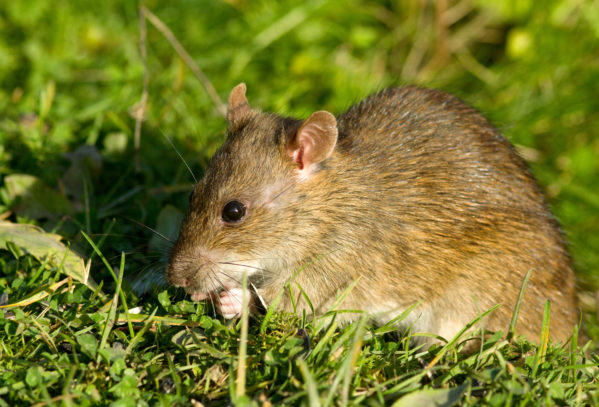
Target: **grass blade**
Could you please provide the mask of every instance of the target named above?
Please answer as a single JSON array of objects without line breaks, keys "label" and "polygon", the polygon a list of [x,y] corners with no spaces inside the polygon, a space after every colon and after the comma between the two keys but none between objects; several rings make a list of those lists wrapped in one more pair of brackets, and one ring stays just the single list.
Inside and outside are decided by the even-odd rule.
[{"label": "grass blade", "polygon": [[[118,304],[118,297],[121,290],[124,273],[125,259],[125,254],[123,251],[121,254],[121,260],[117,285],[115,291],[110,309],[106,319],[105,326],[103,331],[99,348],[99,351],[106,347],[107,340],[115,321]],[[102,353],[98,352],[96,363],[100,363],[101,354]]]},{"label": "grass blade", "polygon": [[308,405],[311,407],[318,407],[321,405],[316,384],[314,379],[306,363],[303,359],[299,358],[296,361],[302,375],[306,388],[308,396]]},{"label": "grass blade", "polygon": [[64,279],[51,285],[44,285],[39,289],[35,291],[29,296],[15,303],[3,305],[0,306],[0,309],[16,307],[24,307],[31,304],[39,301],[43,299],[54,292],[63,285],[69,281],[69,277]]},{"label": "grass blade", "polygon": [[333,401],[336,392],[339,385],[343,382],[342,395],[342,405],[347,405],[349,392],[349,386],[355,364],[362,344],[362,340],[365,327],[368,320],[368,316],[362,316],[359,322],[350,327],[341,337],[333,347],[331,347],[331,352],[335,351],[334,349],[338,348],[348,341],[349,335],[352,335],[349,351],[346,355],[344,362],[341,365],[329,390],[327,398],[325,402],[325,406],[329,406]]},{"label": "grass blade", "polygon": [[143,337],[145,333],[153,324],[153,320],[158,309],[158,307],[156,307],[146,320],[144,325],[142,329],[138,331],[135,335],[131,340],[125,351],[126,355],[130,354],[137,344]]},{"label": "grass blade", "polygon": [[[92,247],[94,251],[100,258],[112,276],[118,286],[118,279],[109,263],[98,247],[88,235],[84,231],[80,231],[84,237]],[[124,293],[123,293],[122,289],[117,291],[119,294],[122,303],[125,310],[125,315],[129,316],[129,312]],[[131,321],[128,317],[128,324],[130,335],[133,338],[135,334]]]},{"label": "grass blade", "polygon": [[511,341],[514,335],[518,317],[525,290],[531,275],[532,270],[528,270],[523,280],[517,300],[514,309],[508,331],[507,336],[507,341]]},{"label": "grass blade", "polygon": [[433,359],[427,366],[427,369],[430,369],[437,364],[440,359],[444,356],[444,354],[454,346],[463,334],[469,330],[477,323],[483,318],[491,313],[501,306],[501,304],[497,304],[488,310],[478,316],[470,322],[455,335],[453,339],[448,342],[437,354]]},{"label": "grass blade", "polygon": [[342,404],[347,405],[349,400],[350,384],[354,373],[357,360],[362,346],[362,342],[365,328],[368,318],[367,316],[362,316],[358,323],[358,326],[352,339],[351,350],[350,354],[349,354],[344,367],[342,395]]},{"label": "grass blade", "polygon": [[536,378],[539,367],[545,360],[549,339],[550,311],[551,313],[551,303],[548,299],[545,304],[543,318],[542,329],[540,339],[539,347],[536,354],[534,364],[533,373],[533,377]]},{"label": "grass blade", "polygon": [[241,325],[240,341],[239,348],[236,384],[236,393],[235,391],[236,398],[240,398],[245,395],[246,375],[247,344],[248,338],[249,312],[249,292],[247,288],[247,274],[244,272],[242,280],[242,302]]},{"label": "grass blade", "polygon": [[[280,289],[271,304],[269,304],[262,322],[260,330],[263,335],[266,331],[266,328],[274,313],[278,305],[281,300],[282,296],[285,291],[290,289],[291,285],[297,276],[301,272],[312,263],[318,259],[307,263],[296,271],[289,279],[284,287]],[[293,297],[290,291],[291,300],[293,300]]]}]

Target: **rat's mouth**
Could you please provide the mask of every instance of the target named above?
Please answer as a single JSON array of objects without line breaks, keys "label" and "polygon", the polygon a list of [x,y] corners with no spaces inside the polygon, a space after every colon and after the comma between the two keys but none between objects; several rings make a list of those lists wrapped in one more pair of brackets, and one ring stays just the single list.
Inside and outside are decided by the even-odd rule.
[{"label": "rat's mouth", "polygon": [[[191,292],[191,299],[194,301],[201,301],[210,298],[212,302],[216,307],[217,311],[226,319],[230,319],[235,317],[241,315],[243,302],[243,295],[244,291],[240,288],[230,288],[219,291],[221,292],[214,291],[207,293],[199,291]],[[250,305],[250,292],[247,290],[248,300],[248,305]]]},{"label": "rat's mouth", "polygon": [[190,296],[191,300],[195,302],[198,302],[210,299],[210,300],[219,302],[217,300],[229,291],[239,288],[232,285],[227,285],[211,291],[205,292],[207,291],[202,291],[198,289],[188,289],[187,292]]},{"label": "rat's mouth", "polygon": [[214,295],[214,293],[206,293],[197,291],[191,293],[191,300],[195,302],[197,302],[205,300]]},{"label": "rat's mouth", "polygon": [[223,292],[231,288],[228,286],[204,287],[200,285],[191,285],[185,288],[185,290],[188,295],[190,295],[190,299],[194,302],[198,302],[206,300],[210,300],[214,301]]},{"label": "rat's mouth", "polygon": [[[225,287],[220,290],[214,290],[207,293],[200,291],[189,291],[192,301],[197,302],[209,299],[215,305],[217,310],[224,318],[229,319],[241,315],[243,302],[243,296],[244,290],[239,287]],[[268,308],[260,294],[255,290],[247,289],[248,301],[247,305],[252,309],[252,312],[258,312],[263,313]],[[254,295],[256,300],[252,299]]]}]

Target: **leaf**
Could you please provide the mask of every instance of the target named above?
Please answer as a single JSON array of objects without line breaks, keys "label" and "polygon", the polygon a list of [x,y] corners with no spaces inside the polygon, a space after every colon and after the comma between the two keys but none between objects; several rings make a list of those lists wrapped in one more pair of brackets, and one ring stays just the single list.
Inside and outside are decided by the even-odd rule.
[{"label": "leaf", "polygon": [[200,341],[206,340],[206,337],[203,330],[198,328],[189,328],[186,330],[182,330],[176,333],[171,339],[172,343],[183,346],[190,346],[196,344]]},{"label": "leaf", "polygon": [[393,407],[431,406],[432,407],[449,407],[455,405],[459,401],[468,384],[464,384],[458,387],[446,389],[429,389],[417,391],[409,394],[396,401],[392,406]]},{"label": "leaf", "polygon": [[81,347],[81,351],[85,354],[91,359],[95,358],[98,347],[98,342],[94,335],[87,333],[77,336],[77,341]]},{"label": "leaf", "polygon": [[24,307],[31,304],[41,300],[46,297],[50,294],[54,292],[63,285],[68,282],[68,278],[66,278],[49,286],[43,286],[39,289],[29,296],[15,303],[7,304],[1,304],[0,309],[5,308],[20,307]]},{"label": "leaf", "polygon": [[168,311],[171,306],[171,303],[168,292],[165,290],[158,294],[158,300],[164,309]]},{"label": "leaf", "polygon": [[11,203],[12,208],[17,214],[33,219],[50,218],[72,213],[73,209],[69,200],[64,196],[54,189],[49,187],[45,183],[35,176],[27,174],[15,174],[4,177],[6,197]]},{"label": "leaf", "polygon": [[31,366],[27,371],[25,380],[27,384],[31,387],[35,387],[43,383],[43,380],[42,375],[43,369],[39,366]]},{"label": "leaf", "polygon": [[89,275],[89,269],[85,264],[83,259],[60,242],[62,236],[46,232],[42,229],[36,226],[28,224],[17,224],[5,221],[0,221],[0,247],[6,247],[7,243],[11,242],[15,244],[19,247],[39,260],[43,258],[49,258],[49,263],[57,267],[62,266],[63,272],[78,281],[84,284],[94,291],[98,286]]}]

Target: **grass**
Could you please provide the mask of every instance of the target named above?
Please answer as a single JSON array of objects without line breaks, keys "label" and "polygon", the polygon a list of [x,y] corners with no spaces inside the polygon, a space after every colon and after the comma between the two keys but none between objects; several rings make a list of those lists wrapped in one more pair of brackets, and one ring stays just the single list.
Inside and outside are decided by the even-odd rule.
[{"label": "grass", "polygon": [[[0,224],[0,305],[19,304],[0,311],[0,405],[188,405],[193,401],[209,405],[431,405],[599,405],[595,342],[577,348],[577,331],[572,341],[560,347],[548,342],[546,334],[533,344],[513,335],[513,326],[484,340],[480,350],[468,356],[459,352],[468,337],[446,338],[448,342],[425,351],[410,345],[414,332],[400,336],[390,327],[371,327],[366,320],[340,327],[335,320],[269,312],[248,321],[223,321],[208,306],[191,302],[173,288],[154,288],[140,296],[131,287],[146,284],[145,272],[160,273],[168,247],[150,228],[172,240],[193,182],[180,155],[198,177],[222,140],[225,123],[197,71],[205,73],[222,101],[236,83],[247,82],[249,102],[260,108],[303,117],[320,108],[340,112],[354,102],[384,86],[412,83],[448,90],[480,109],[513,141],[532,167],[567,235],[580,284],[585,335],[596,341],[599,337],[593,294],[599,289],[599,163],[599,22],[596,3],[590,0],[537,2],[485,1],[413,2],[353,1],[343,8],[334,0],[268,2],[264,1],[146,2],[145,37],[135,2],[67,2],[59,8],[44,0],[2,2],[0,14],[0,218],[19,225],[35,224],[63,239],[60,246],[55,237],[22,227],[14,236],[30,239],[30,243],[8,242]],[[166,24],[197,68],[190,64],[151,16]],[[144,36],[145,64],[138,42]],[[98,285],[81,282],[88,273]],[[550,330],[550,311],[547,307],[545,328]],[[138,114],[146,102],[144,122]]]},{"label": "grass", "polygon": [[[310,318],[273,313],[265,329],[261,329],[259,316],[244,326],[244,319],[227,322],[214,317],[204,304],[184,300],[174,301],[168,291],[160,292],[155,300],[144,301],[138,314],[125,314],[121,298],[131,303],[133,294],[122,287],[126,258],[123,254],[115,293],[110,301],[80,284],[53,292],[44,300],[24,308],[16,307],[3,314],[2,365],[0,376],[0,405],[63,403],[67,405],[187,405],[193,400],[209,405],[331,405],[412,405],[440,400],[447,404],[508,405],[547,404],[589,405],[599,402],[597,389],[598,360],[575,345],[553,346],[544,332],[537,345],[520,339],[508,341],[499,333],[485,339],[479,350],[469,356],[459,350],[471,339],[463,334],[442,345],[425,350],[410,345],[414,334],[396,336],[391,326],[370,327],[366,318],[346,327],[339,327],[335,318]],[[3,264],[8,276],[20,269],[38,268],[42,265],[30,255],[21,255]],[[42,274],[43,280],[51,280],[57,269],[49,266]],[[547,306],[544,328],[548,329],[550,313]],[[30,286],[30,278],[24,278],[21,285]]]}]

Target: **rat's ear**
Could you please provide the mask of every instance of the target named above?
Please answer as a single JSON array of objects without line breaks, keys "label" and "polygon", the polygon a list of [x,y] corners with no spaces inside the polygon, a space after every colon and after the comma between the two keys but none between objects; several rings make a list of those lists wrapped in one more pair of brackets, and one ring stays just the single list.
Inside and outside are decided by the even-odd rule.
[{"label": "rat's ear", "polygon": [[292,158],[302,172],[308,173],[311,166],[324,160],[331,155],[337,142],[338,132],[336,119],[332,114],[326,111],[317,111],[304,121],[294,135],[289,139],[286,150],[288,156]]},{"label": "rat's ear", "polygon": [[251,111],[250,107],[245,95],[246,93],[246,87],[245,83],[239,83],[231,92],[228,100],[227,115],[227,120],[231,128],[236,128],[239,124]]}]

